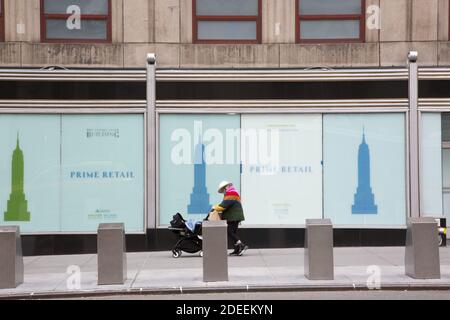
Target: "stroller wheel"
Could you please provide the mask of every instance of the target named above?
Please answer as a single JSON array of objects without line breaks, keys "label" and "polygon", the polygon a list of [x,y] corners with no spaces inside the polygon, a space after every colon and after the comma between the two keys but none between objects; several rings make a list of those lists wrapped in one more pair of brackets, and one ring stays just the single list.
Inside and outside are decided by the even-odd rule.
[{"label": "stroller wheel", "polygon": [[178,250],[173,250],[172,253],[173,258],[178,258],[182,255],[182,251],[177,249]]},{"label": "stroller wheel", "polygon": [[200,251],[199,254],[200,257],[203,257],[203,251]]}]

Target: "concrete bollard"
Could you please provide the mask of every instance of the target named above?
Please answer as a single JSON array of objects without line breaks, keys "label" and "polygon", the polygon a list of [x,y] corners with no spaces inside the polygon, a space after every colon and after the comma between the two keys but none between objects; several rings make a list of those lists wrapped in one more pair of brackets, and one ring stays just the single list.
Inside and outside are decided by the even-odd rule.
[{"label": "concrete bollard", "polygon": [[438,228],[436,220],[432,218],[422,217],[424,218],[412,218],[408,220],[407,231],[405,253],[405,273],[406,275],[416,279],[440,279],[439,239]]},{"label": "concrete bollard", "polygon": [[311,280],[334,280],[334,268],[333,245],[333,227],[330,219],[306,219],[305,242],[305,246],[304,267],[305,277]]},{"label": "concrete bollard", "polygon": [[127,275],[126,247],[125,240],[125,229],[123,223],[109,223],[104,224],[100,224],[98,230],[97,244],[98,260],[98,284],[103,285],[122,284],[126,281]]},{"label": "concrete bollard", "polygon": [[203,247],[203,281],[205,282],[228,281],[228,275],[227,232],[227,225],[226,221],[204,221],[202,225]]},{"label": "concrete bollard", "polygon": [[6,289],[15,288],[24,282],[24,268],[21,242],[20,229],[18,226],[7,226],[5,227],[0,227],[0,289]]}]

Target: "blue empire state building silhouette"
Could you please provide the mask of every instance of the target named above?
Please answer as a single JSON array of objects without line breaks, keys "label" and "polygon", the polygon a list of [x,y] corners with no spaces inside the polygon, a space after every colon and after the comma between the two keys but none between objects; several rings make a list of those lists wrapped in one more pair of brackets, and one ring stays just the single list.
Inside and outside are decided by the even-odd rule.
[{"label": "blue empire state building silhouette", "polygon": [[194,185],[193,190],[190,196],[190,203],[187,208],[188,214],[201,214],[208,213],[212,206],[209,202],[210,195],[207,191],[206,182],[206,164],[204,159],[204,155],[205,147],[203,143],[200,138],[195,148],[195,152],[194,159],[195,157],[194,168]]},{"label": "blue empire state building silhouette", "polygon": [[354,197],[354,204],[352,207],[352,214],[378,214],[378,208],[374,201],[374,196],[370,183],[370,152],[369,147],[365,139],[365,132],[363,132],[362,142],[359,147],[358,156],[358,184],[357,191]]}]

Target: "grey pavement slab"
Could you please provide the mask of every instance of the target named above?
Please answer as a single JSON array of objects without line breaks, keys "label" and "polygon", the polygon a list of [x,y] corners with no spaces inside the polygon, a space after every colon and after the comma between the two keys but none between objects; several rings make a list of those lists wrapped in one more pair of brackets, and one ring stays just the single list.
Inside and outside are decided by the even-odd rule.
[{"label": "grey pavement slab", "polygon": [[133,284],[133,288],[143,288],[147,287],[160,288],[171,288],[188,287],[192,286],[196,284],[197,286],[204,287],[203,282],[203,273],[201,268],[184,268],[179,270],[177,269],[157,269],[141,271],[138,276],[135,280]]},{"label": "grey pavement slab", "polygon": [[[299,248],[287,249],[250,249],[241,257],[229,257],[229,281],[225,282],[203,283],[202,258],[197,255],[186,254],[177,259],[172,258],[171,252],[127,253],[127,280],[123,285],[97,286],[97,258],[95,254],[85,255],[24,257],[25,271],[24,283],[17,288],[0,290],[0,296],[22,296],[46,294],[84,294],[104,292],[136,292],[143,290],[155,292],[169,290],[180,292],[184,290],[213,290],[269,288],[317,288],[326,289],[366,287],[368,279],[373,273],[373,268],[379,272],[381,287],[443,287],[450,287],[450,248],[440,248],[442,278],[435,280],[416,280],[404,275],[404,257],[405,249],[401,247],[382,247],[378,248],[335,248],[335,280],[311,281],[304,276],[303,249]],[[67,271],[68,266],[77,266],[81,269],[79,289],[70,290],[68,284],[71,276]]]},{"label": "grey pavement slab", "polygon": [[41,256],[27,264],[25,264],[26,270],[26,274],[31,274],[35,273],[39,274],[50,273],[66,273],[68,267],[73,266],[78,266],[83,267],[97,256],[90,254],[92,255],[76,255],[54,256]]}]

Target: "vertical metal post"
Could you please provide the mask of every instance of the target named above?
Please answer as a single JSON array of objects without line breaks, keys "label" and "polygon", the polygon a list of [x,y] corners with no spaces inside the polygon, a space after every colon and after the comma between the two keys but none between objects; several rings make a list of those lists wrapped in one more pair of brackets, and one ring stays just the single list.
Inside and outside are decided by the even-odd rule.
[{"label": "vertical metal post", "polygon": [[229,281],[228,268],[227,243],[227,226],[226,222],[222,220],[223,221],[204,221],[202,225],[202,230],[203,242],[202,246],[203,252],[203,281],[208,282]]},{"label": "vertical metal post", "polygon": [[15,288],[24,282],[24,267],[21,242],[20,230],[20,226],[0,226],[0,289],[6,289]]},{"label": "vertical metal post", "polygon": [[305,239],[304,262],[304,276],[310,280],[334,280],[334,267],[333,244],[333,227],[330,219],[306,219]]},{"label": "vertical metal post", "polygon": [[147,137],[147,162],[146,166],[147,170],[147,212],[147,227],[152,228],[156,227],[156,148],[156,117],[155,113],[156,105],[156,55],[150,52],[147,56],[147,119],[146,127]]},{"label": "vertical metal post", "polygon": [[409,162],[409,178],[410,184],[409,188],[410,210],[411,217],[419,217],[420,213],[419,162],[419,134],[418,111],[418,67],[417,63],[418,53],[412,50],[408,55],[409,86]]},{"label": "vertical metal post", "polygon": [[440,279],[441,276],[440,265],[439,240],[437,236],[437,221],[433,218],[426,217],[424,218],[413,218],[409,219],[408,224],[405,251],[405,274],[416,279]]},{"label": "vertical metal post", "polygon": [[98,271],[98,285],[124,284],[127,278],[126,240],[125,239],[125,227],[123,223],[103,223],[99,225],[97,235],[97,249]]}]

